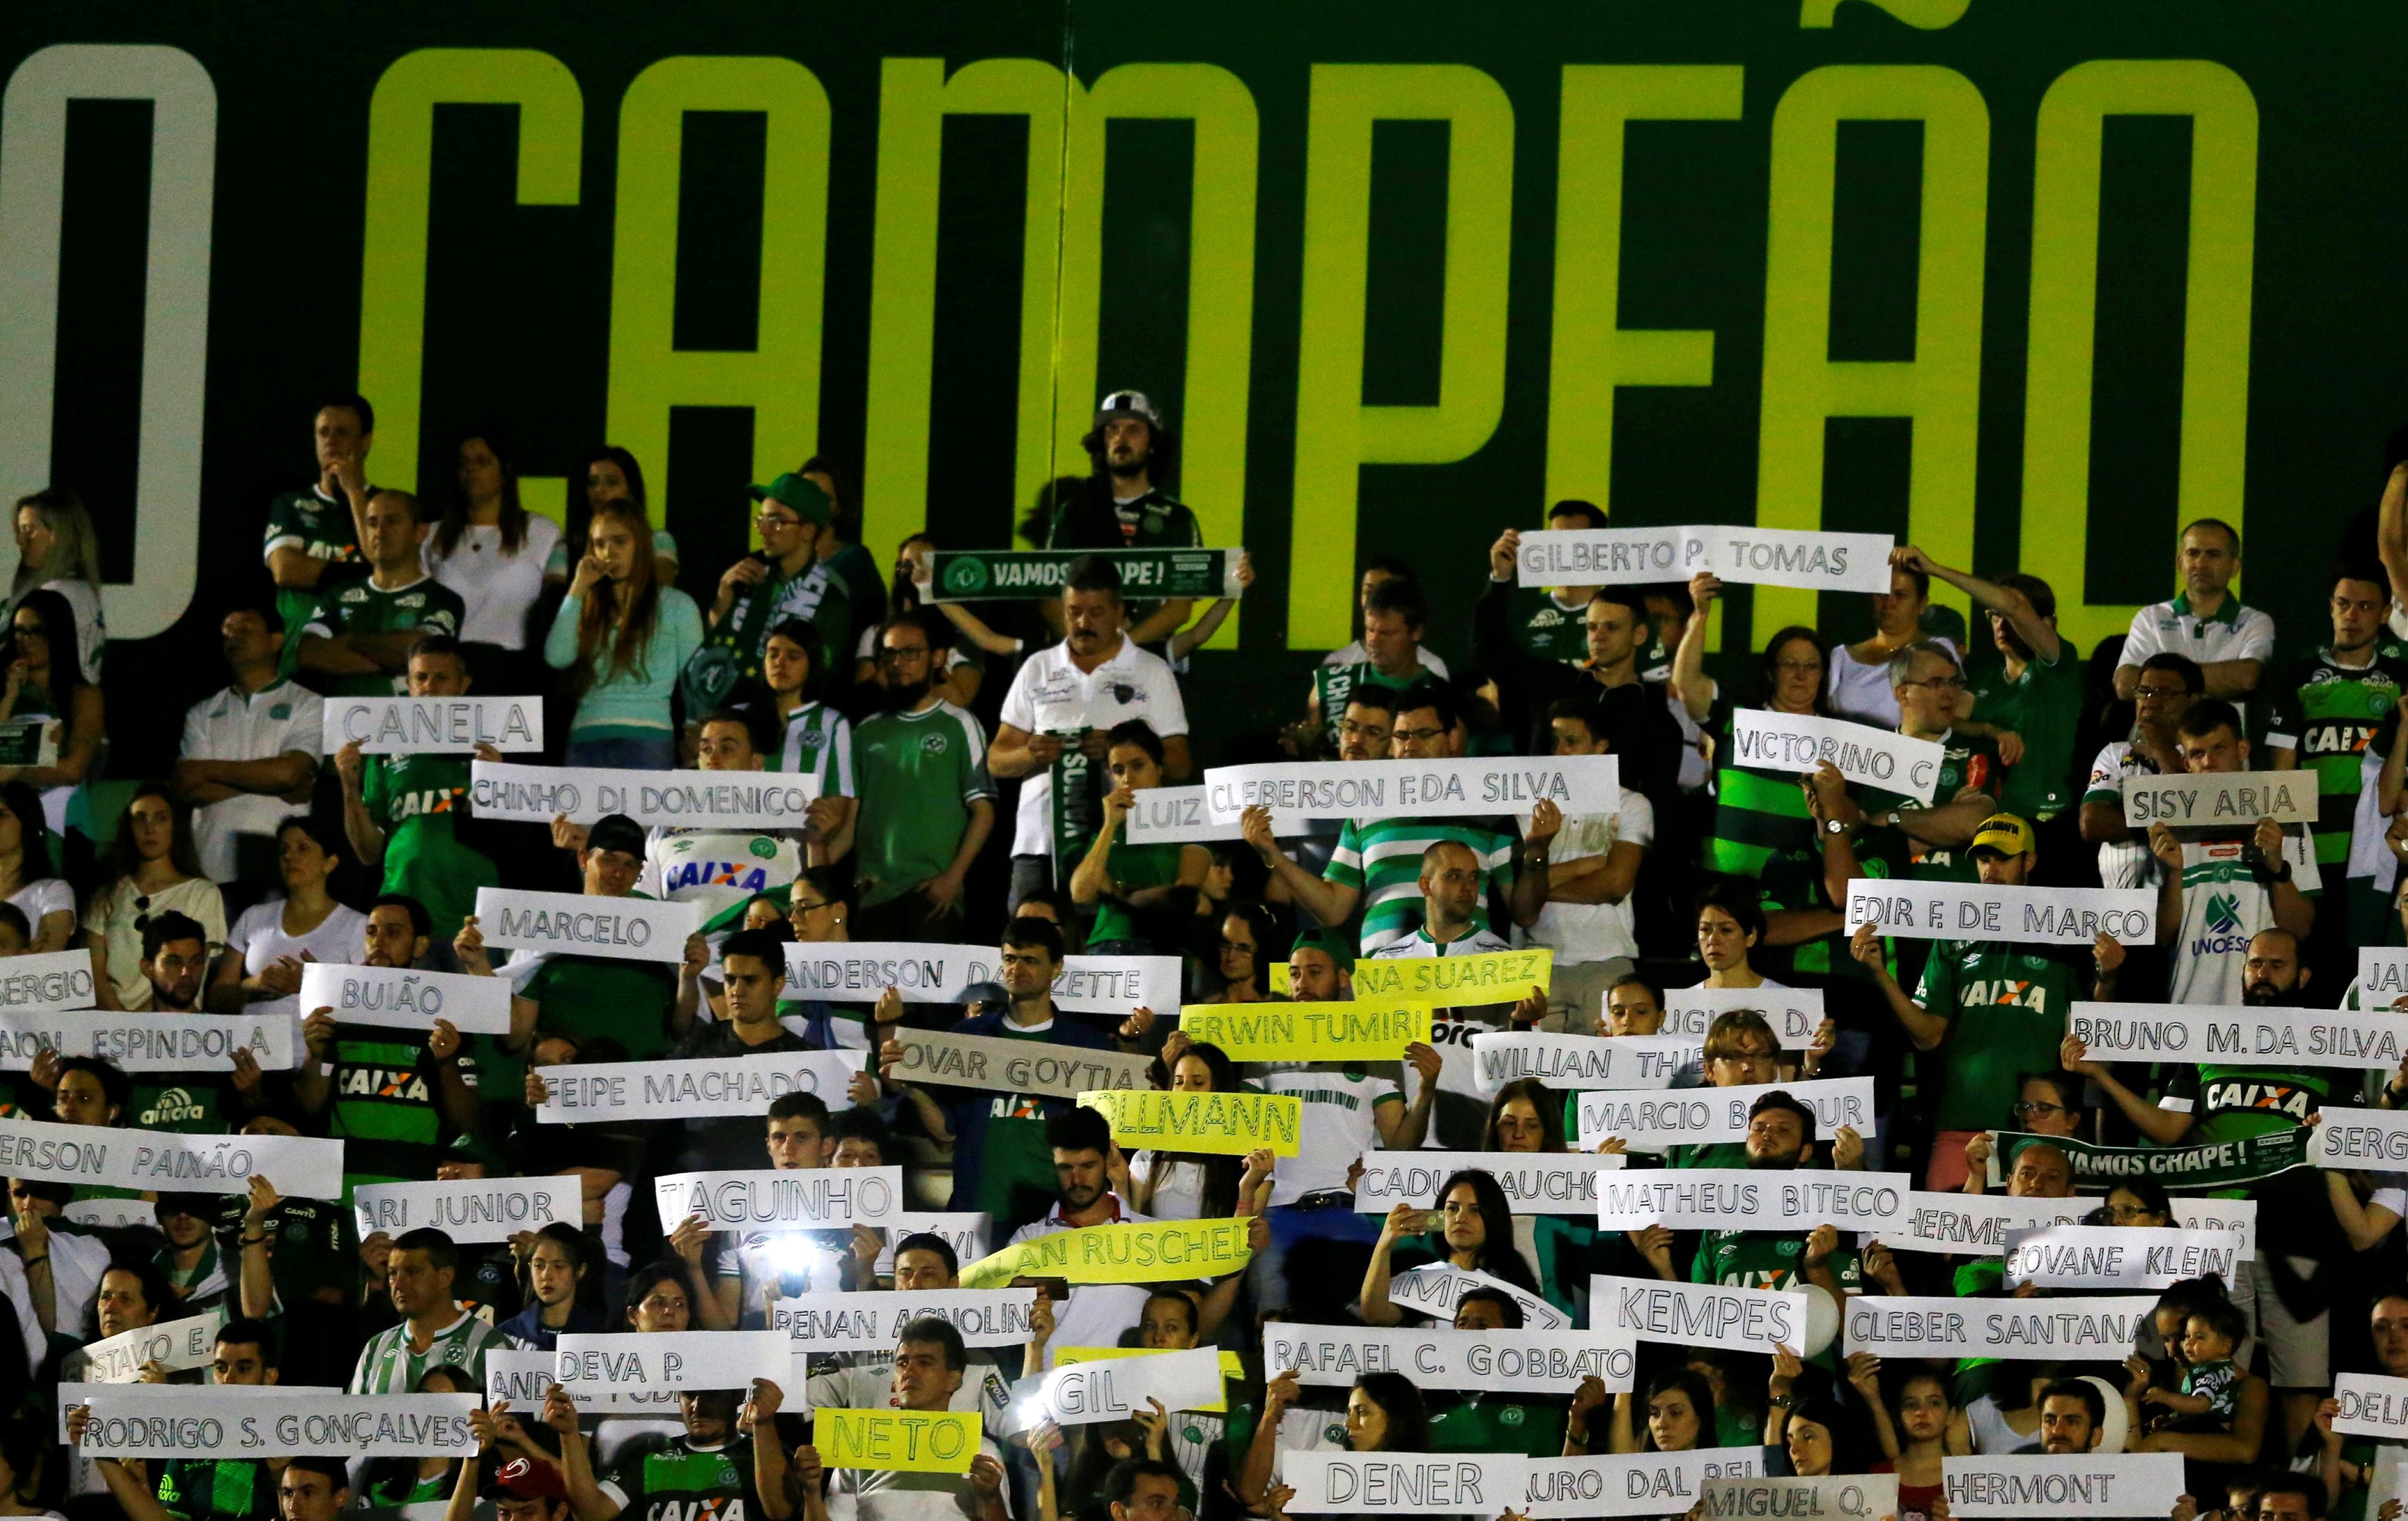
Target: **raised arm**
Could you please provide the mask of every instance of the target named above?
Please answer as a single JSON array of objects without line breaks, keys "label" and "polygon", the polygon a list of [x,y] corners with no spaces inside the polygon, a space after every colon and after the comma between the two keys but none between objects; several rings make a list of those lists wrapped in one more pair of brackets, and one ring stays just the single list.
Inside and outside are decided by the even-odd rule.
[{"label": "raised arm", "polygon": [[1712,573],[1700,572],[1690,579],[1689,589],[1694,607],[1677,644],[1669,685],[1694,722],[1702,723],[1709,715],[1718,692],[1715,682],[1704,672],[1703,661],[1712,604],[1723,586]]},{"label": "raised arm", "polygon": [[1915,546],[1906,545],[1892,551],[1891,563],[1900,568],[1922,571],[1963,591],[1983,609],[2001,614],[2026,646],[2033,651],[2043,664],[2055,666],[2063,646],[2052,621],[2039,614],[2026,595],[2014,588],[1997,585],[1969,573],[1942,566]]}]

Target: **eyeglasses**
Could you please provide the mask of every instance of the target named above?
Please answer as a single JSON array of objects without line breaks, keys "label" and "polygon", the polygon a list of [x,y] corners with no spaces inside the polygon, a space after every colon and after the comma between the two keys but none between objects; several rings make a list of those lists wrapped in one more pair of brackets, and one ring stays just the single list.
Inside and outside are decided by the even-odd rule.
[{"label": "eyeglasses", "polygon": [[2110,1217],[2120,1221],[2145,1218],[2158,1212],[2143,1205],[2136,1204],[2111,1204],[2103,1206]]},{"label": "eyeglasses", "polygon": [[1779,660],[1774,663],[1774,668],[1779,671],[1794,673],[1819,672],[1822,668],[1822,662],[1815,660]]},{"label": "eyeglasses", "polygon": [[898,664],[912,660],[927,658],[932,653],[927,646],[914,647],[887,647],[880,650],[879,658],[882,663]]},{"label": "eyeglasses", "polygon": [[1257,947],[1254,944],[1234,940],[1226,937],[1218,939],[1218,945],[1225,950],[1250,956],[1256,953]]},{"label": "eyeglasses", "polygon": [[2135,691],[2135,697],[2141,700],[2167,700],[2189,695],[2186,689],[2181,688],[2139,686]]},{"label": "eyeglasses", "polygon": [[2021,1118],[2032,1118],[2056,1114],[2069,1114],[2076,1112],[2067,1107],[2052,1103],[2029,1101],[2019,1101],[2013,1106],[2012,1112]]},{"label": "eyeglasses", "polygon": [[757,527],[765,530],[798,526],[803,520],[796,516],[764,512],[756,514],[753,520]]},{"label": "eyeglasses", "polygon": [[146,931],[150,921],[149,911],[151,905],[151,897],[146,894],[137,897],[134,902],[138,913],[134,922],[134,928],[138,933]]},{"label": "eyeglasses", "polygon": [[1966,684],[1962,676],[1946,676],[1928,679],[1923,681],[1903,682],[1899,684],[1932,690],[1948,691],[1962,690]]},{"label": "eyeglasses", "polygon": [[796,901],[790,904],[791,911],[795,914],[802,914],[837,906],[835,900]]},{"label": "eyeglasses", "polygon": [[1374,739],[1389,737],[1391,732],[1380,725],[1360,724],[1354,721],[1341,719],[1337,725],[1339,734],[1349,737],[1366,737]]},{"label": "eyeglasses", "polygon": [[1392,731],[1392,739],[1412,742],[1423,742],[1437,739],[1447,733],[1446,729],[1433,726],[1414,729],[1397,729]]}]

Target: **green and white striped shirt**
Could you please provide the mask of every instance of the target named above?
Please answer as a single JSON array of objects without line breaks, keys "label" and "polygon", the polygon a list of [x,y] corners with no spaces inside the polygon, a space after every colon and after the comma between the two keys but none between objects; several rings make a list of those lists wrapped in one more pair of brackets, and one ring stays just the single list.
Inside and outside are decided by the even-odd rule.
[{"label": "green and white striped shirt", "polygon": [[485,1386],[484,1355],[493,1348],[509,1349],[509,1337],[464,1309],[457,1319],[436,1333],[425,1353],[413,1352],[410,1347],[411,1328],[407,1320],[377,1335],[363,1350],[347,1391],[352,1395],[411,1394],[427,1369],[440,1364],[466,1369],[479,1390]]},{"label": "green and white striped shirt", "polygon": [[819,782],[821,796],[855,796],[852,750],[852,727],[845,717],[822,702],[806,703],[788,719],[782,740],[774,753],[763,758],[765,769],[791,774],[809,773]]}]

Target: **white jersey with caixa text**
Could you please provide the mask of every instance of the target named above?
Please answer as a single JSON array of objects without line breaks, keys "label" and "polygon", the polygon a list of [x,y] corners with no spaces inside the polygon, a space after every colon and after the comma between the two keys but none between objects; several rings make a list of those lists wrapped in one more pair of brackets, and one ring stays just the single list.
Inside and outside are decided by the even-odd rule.
[{"label": "white jersey with caixa text", "polygon": [[[2243,838],[2185,841],[2180,933],[2173,949],[2171,1002],[2234,1006],[2244,1002],[2246,946],[2258,932],[2274,926],[2272,887],[2258,879]],[[2303,825],[2285,829],[2282,854],[2302,894],[2316,894],[2321,886],[2311,833]]]},{"label": "white jersey with caixa text", "polygon": [[804,868],[802,851],[795,837],[783,832],[728,830],[686,830],[654,826],[648,846],[641,891],[661,900],[699,902],[707,932],[734,926],[716,923],[724,916],[732,916],[757,894],[790,886]]}]

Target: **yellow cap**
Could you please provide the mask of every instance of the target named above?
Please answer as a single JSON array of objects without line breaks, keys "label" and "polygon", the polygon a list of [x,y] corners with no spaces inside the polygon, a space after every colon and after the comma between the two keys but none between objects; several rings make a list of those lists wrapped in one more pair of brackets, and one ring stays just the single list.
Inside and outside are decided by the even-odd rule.
[{"label": "yellow cap", "polygon": [[1969,852],[1988,848],[2006,855],[2016,855],[2033,852],[2036,840],[2029,824],[2020,816],[2002,812],[1988,816],[1979,825],[1969,845]]}]

